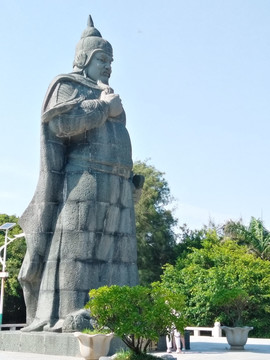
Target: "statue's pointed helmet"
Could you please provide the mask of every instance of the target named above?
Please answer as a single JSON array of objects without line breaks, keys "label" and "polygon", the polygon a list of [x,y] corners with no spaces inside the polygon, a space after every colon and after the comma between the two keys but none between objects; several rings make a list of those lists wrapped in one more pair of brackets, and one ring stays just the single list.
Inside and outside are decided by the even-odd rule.
[{"label": "statue's pointed helmet", "polygon": [[89,63],[93,54],[97,51],[102,51],[112,57],[113,56],[113,52],[111,44],[107,40],[103,39],[100,33],[94,26],[93,20],[89,14],[87,28],[83,32],[79,41],[76,47],[75,58],[73,64],[73,72],[82,72]]}]

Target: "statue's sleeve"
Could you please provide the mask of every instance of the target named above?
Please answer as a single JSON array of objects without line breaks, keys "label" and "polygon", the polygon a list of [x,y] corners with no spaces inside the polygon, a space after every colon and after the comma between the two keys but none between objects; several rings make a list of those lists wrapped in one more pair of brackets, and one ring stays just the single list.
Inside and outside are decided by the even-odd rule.
[{"label": "statue's sleeve", "polygon": [[108,117],[109,107],[107,103],[101,100],[93,98],[88,100],[86,95],[80,94],[76,86],[71,82],[65,82],[63,83],[58,83],[47,102],[46,108],[43,114],[43,121],[49,123],[49,127],[56,136],[61,137],[67,137],[76,135],[100,126],[106,121]]}]

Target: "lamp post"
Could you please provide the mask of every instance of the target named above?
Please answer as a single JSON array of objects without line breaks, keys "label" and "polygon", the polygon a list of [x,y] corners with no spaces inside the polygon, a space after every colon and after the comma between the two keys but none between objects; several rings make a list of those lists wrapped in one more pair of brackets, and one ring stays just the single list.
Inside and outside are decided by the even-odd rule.
[{"label": "lamp post", "polygon": [[[24,237],[24,233],[19,234],[14,236],[14,238],[9,238],[8,235],[8,231],[13,228],[16,224],[17,223],[6,223],[0,226],[0,230],[5,231],[5,240],[4,244],[0,248],[0,262],[2,265],[2,272],[0,272],[1,283],[0,304],[0,326],[2,323],[3,313],[4,293],[4,288],[5,280],[8,276],[9,275],[6,271],[6,262],[7,246],[12,242],[18,238],[23,237]],[[3,250],[3,257],[1,254]]]}]

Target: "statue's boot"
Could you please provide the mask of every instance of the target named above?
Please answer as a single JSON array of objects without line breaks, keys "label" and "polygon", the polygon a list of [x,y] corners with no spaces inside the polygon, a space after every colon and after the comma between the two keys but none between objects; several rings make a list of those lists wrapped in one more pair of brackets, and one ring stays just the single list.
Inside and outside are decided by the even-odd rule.
[{"label": "statue's boot", "polygon": [[48,323],[44,328],[44,331],[53,332],[62,332],[63,325],[64,321],[63,319],[59,319],[54,325]]},{"label": "statue's boot", "polygon": [[43,320],[43,321],[36,319],[31,323],[31,324],[21,329],[21,331],[26,332],[39,331],[43,331],[44,327],[48,324],[48,321]]}]

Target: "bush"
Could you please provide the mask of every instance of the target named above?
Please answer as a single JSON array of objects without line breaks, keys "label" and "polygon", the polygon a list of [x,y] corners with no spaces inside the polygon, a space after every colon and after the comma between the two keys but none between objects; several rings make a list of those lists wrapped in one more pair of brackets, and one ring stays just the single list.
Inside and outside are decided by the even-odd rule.
[{"label": "bush", "polygon": [[184,325],[183,318],[177,314],[181,312],[184,305],[183,296],[178,295],[160,287],[158,283],[154,283],[151,288],[139,286],[130,287],[128,286],[105,286],[98,289],[94,289],[89,292],[90,299],[86,306],[91,312],[91,316],[97,321],[98,325],[107,327],[123,340],[123,341],[133,352],[138,354],[146,351],[147,347],[151,341],[157,341],[160,335],[166,334],[168,330],[174,323],[178,329],[183,329]]},{"label": "bush", "polygon": [[211,326],[218,317],[224,325],[231,326],[241,323],[243,325],[255,327],[252,336],[261,337],[270,337],[270,262],[249,254],[245,246],[240,246],[228,239],[221,243],[213,232],[207,234],[206,238],[202,243],[202,249],[192,249],[185,259],[179,258],[175,266],[167,265],[162,278],[162,286],[181,292],[185,295],[186,305],[184,312],[190,326]]}]

